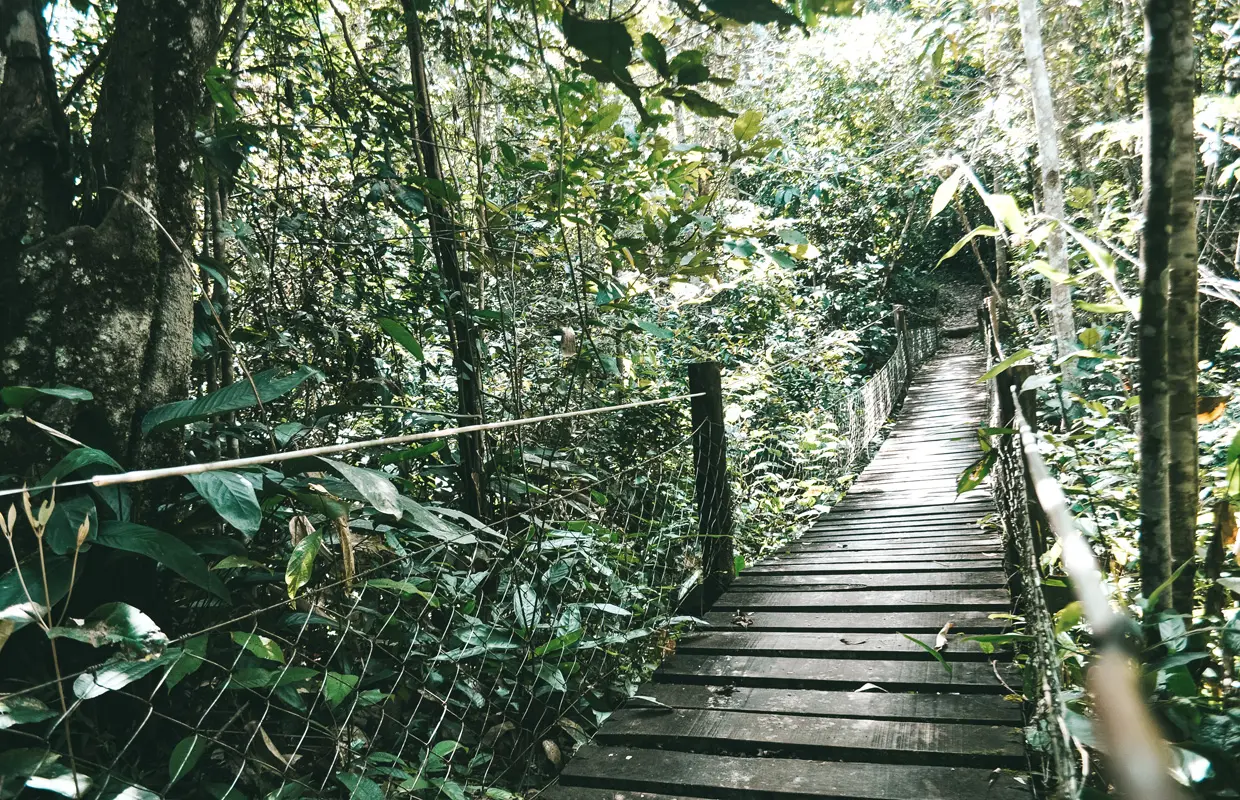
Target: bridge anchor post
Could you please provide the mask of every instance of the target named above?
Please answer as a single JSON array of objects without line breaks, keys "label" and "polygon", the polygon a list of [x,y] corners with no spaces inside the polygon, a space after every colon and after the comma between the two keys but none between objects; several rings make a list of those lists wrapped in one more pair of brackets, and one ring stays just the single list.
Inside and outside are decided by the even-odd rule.
[{"label": "bridge anchor post", "polygon": [[703,601],[709,606],[736,576],[733,534],[733,511],[732,494],[727,472],[726,440],[721,382],[721,364],[717,362],[702,362],[689,365],[689,390],[696,396],[691,399],[696,502],[699,515],[699,537],[702,543]]}]

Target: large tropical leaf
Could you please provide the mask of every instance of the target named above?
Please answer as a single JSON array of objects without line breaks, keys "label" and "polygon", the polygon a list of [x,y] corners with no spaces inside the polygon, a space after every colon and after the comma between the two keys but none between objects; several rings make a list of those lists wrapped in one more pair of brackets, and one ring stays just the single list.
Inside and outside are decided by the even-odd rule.
[{"label": "large tropical leaf", "polygon": [[189,581],[227,601],[230,594],[221,580],[209,570],[203,559],[184,542],[171,534],[134,523],[114,521],[106,521],[101,524],[98,539],[99,544],[105,546],[150,557]]},{"label": "large tropical leaf", "polygon": [[254,389],[258,389],[257,396],[265,404],[291,391],[310,378],[322,379],[321,373],[311,367],[303,366],[293,372],[282,376],[276,368],[253,375],[254,386],[248,381],[243,380],[199,398],[185,400],[158,406],[146,414],[142,421],[142,430],[145,435],[158,430],[182,425],[258,405]]}]

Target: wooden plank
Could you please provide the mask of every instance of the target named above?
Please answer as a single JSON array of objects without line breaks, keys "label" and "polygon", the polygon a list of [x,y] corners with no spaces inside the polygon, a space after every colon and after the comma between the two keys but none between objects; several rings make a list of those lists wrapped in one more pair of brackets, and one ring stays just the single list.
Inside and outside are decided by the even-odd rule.
[{"label": "wooden plank", "polygon": [[846,575],[797,575],[744,572],[728,588],[732,591],[745,591],[781,589],[852,591],[870,589],[885,589],[927,587],[1001,588],[1007,586],[1006,574],[1000,570],[935,573],[914,572],[910,573],[857,573]]},{"label": "wooden plank", "polygon": [[931,573],[979,571],[992,571],[1002,569],[1002,559],[995,556],[977,559],[959,560],[938,560],[930,561],[918,560],[900,561],[874,560],[867,562],[828,562],[816,561],[802,562],[778,560],[763,561],[745,569],[744,575],[765,574],[848,576],[860,577],[873,574],[926,572]]},{"label": "wooden plank", "polygon": [[1006,590],[957,588],[953,589],[868,590],[846,591],[767,591],[739,592],[729,590],[720,597],[714,608],[721,609],[738,609],[777,608],[790,611],[825,609],[839,610],[856,609],[860,610],[917,608],[923,610],[969,608],[1001,611],[1011,609],[1011,598]]},{"label": "wooden plank", "polygon": [[782,564],[854,564],[858,565],[931,562],[947,563],[958,561],[975,561],[991,559],[993,568],[999,568],[1002,556],[997,550],[993,553],[963,553],[901,554],[855,552],[851,553],[771,556],[759,563],[763,566]]},{"label": "wooden plank", "polygon": [[1028,788],[1002,772],[993,782],[991,768],[945,767],[894,764],[877,769],[872,763],[826,762],[786,758],[760,758],[606,746],[587,746],[572,759],[561,776],[561,785],[612,788],[611,800],[632,800],[623,790],[671,793],[671,797],[683,797],[681,793],[700,789],[707,797],[755,800],[807,800],[811,798],[845,798],[859,800],[1025,800],[1030,796]]},{"label": "wooden plank", "polygon": [[993,536],[988,538],[970,539],[962,541],[938,541],[922,542],[898,540],[892,541],[838,540],[828,541],[798,540],[787,548],[785,552],[801,554],[808,553],[839,553],[843,551],[862,552],[885,552],[926,553],[930,554],[972,552],[980,550],[992,550],[1003,547],[1001,541]]},{"label": "wooden plank", "polygon": [[546,800],[706,800],[702,798],[681,793],[672,794],[652,793],[622,789],[607,789],[587,788],[576,786],[557,785],[542,790],[536,797]]},{"label": "wooden plank", "polygon": [[929,691],[1006,694],[1007,690],[995,675],[995,668],[1009,685],[1021,685],[1013,665],[964,662],[952,665],[951,674],[927,653],[924,660],[830,659],[736,655],[728,656],[698,656],[686,654],[673,656],[656,672],[655,680],[663,682],[716,683],[762,687],[855,690],[868,683],[875,684],[888,692]]},{"label": "wooden plank", "polygon": [[723,709],[738,712],[761,712],[799,715],[917,721],[973,722],[1019,726],[1024,721],[1021,703],[991,695],[924,694],[895,694],[880,692],[852,692],[731,686],[727,687],[684,684],[646,684],[638,689],[637,695],[652,696],[663,704],[677,708]]},{"label": "wooden plank", "polygon": [[935,634],[949,621],[953,623],[955,631],[959,633],[996,633],[1006,631],[1010,624],[1007,620],[990,618],[991,612],[975,610],[929,611],[869,612],[788,612],[762,609],[746,612],[742,615],[745,625],[736,624],[737,615],[732,611],[710,611],[703,617],[712,630],[789,631],[821,632],[828,631],[854,631],[903,632],[913,634]]},{"label": "wooden plank", "polygon": [[782,714],[740,713],[724,710],[680,709],[669,712],[664,709],[623,709],[614,713],[596,738],[598,743],[683,750],[710,750],[756,755],[760,750],[777,749],[781,755],[821,759],[838,759],[965,766],[969,765],[1019,767],[1025,759],[1024,746],[1018,728],[972,724],[915,722],[845,718],[833,719]]},{"label": "wooden plank", "polygon": [[[740,654],[808,658],[924,659],[928,653],[916,643],[898,633],[863,632],[859,633],[755,632],[738,629],[733,631],[704,632],[687,635],[676,641],[676,652],[681,654],[714,655]],[[949,661],[985,661],[989,658],[975,642],[965,641],[966,637],[952,636],[941,654]],[[1001,652],[998,657],[1003,658],[1007,655]]]},{"label": "wooden plank", "polygon": [[890,530],[863,529],[856,532],[827,530],[823,532],[807,533],[794,541],[798,544],[859,543],[902,542],[907,544],[916,543],[939,543],[943,544],[960,543],[995,539],[998,531],[975,527],[929,529],[920,527]]}]

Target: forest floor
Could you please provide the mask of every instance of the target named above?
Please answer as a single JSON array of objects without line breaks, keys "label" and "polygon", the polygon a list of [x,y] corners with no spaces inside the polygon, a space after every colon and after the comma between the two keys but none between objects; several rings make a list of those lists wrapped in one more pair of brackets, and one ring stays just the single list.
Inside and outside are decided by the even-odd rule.
[{"label": "forest floor", "polygon": [[[978,308],[986,294],[986,288],[979,283],[953,278],[948,278],[939,284],[938,311],[941,319],[940,326],[945,329],[976,324]],[[958,338],[943,338],[940,353],[960,354],[981,352],[982,347],[976,334]]]}]

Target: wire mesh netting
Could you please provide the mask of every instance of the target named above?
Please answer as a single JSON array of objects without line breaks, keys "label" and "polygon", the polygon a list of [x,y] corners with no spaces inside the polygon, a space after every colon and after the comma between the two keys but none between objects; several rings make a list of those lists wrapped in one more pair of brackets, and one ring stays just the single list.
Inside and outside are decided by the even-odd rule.
[{"label": "wire mesh netting", "polygon": [[[69,796],[267,798],[324,797],[507,797],[547,782],[570,750],[635,689],[662,655],[676,629],[690,621],[675,609],[700,576],[691,438],[683,404],[523,426],[487,436],[492,515],[487,525],[433,501],[443,489],[445,440],[365,456],[350,466],[322,460],[311,468],[241,472],[269,496],[263,528],[244,538],[214,536],[211,572],[184,582],[160,570],[161,591],[176,592],[177,607],[156,620],[131,605],[112,602],[75,621],[60,611],[75,564],[51,551],[23,561],[23,603],[6,603],[6,634],[21,626],[22,685],[3,697],[8,780],[0,797],[48,790]],[[64,491],[50,512],[37,509],[47,496],[35,496],[31,522],[40,532],[75,499]],[[117,525],[106,523],[83,543],[118,535]]]},{"label": "wire mesh netting", "polygon": [[[787,420],[787,424],[734,438],[729,453],[740,499],[738,506],[739,534],[753,556],[779,545],[825,513],[846,489],[847,478],[860,470],[877,445],[879,436],[902,397],[913,372],[939,348],[939,328],[926,326],[908,329],[897,336],[892,354],[885,363],[863,386],[843,392],[824,384],[825,397],[804,414]],[[793,361],[778,365],[781,370],[803,369]]]},{"label": "wire mesh netting", "polygon": [[[522,798],[553,781],[564,759],[632,695],[694,619],[680,609],[703,580],[705,552],[730,554],[731,544],[705,540],[730,527],[725,514],[699,512],[731,506],[728,483],[698,482],[719,438],[691,431],[687,403],[680,401],[590,416],[533,421],[481,434],[488,491],[484,522],[453,507],[456,463],[451,437],[266,467],[254,466],[145,484],[141,496],[122,486],[77,485],[39,492],[3,515],[11,553],[20,566],[0,581],[0,646],[4,647],[0,712],[0,798],[50,793],[91,798],[211,797],[231,800],[335,797]],[[937,346],[937,331],[924,327],[899,336],[892,357],[862,388],[833,398],[811,427],[796,419],[736,459],[743,525],[762,525],[785,536],[835,500],[844,477],[863,458],[903,393],[910,374]],[[249,520],[229,497],[248,494],[261,502],[261,514]],[[135,501],[147,505],[145,518],[180,535],[128,521]],[[134,571],[120,555],[148,555],[150,569]]]},{"label": "wire mesh netting", "polygon": [[[1035,522],[1033,512],[1037,505],[1032,497],[1019,434],[999,433],[988,438],[995,453],[990,478],[1009,563],[1007,571],[1020,574],[1015,586],[1018,605],[1024,616],[1025,648],[1033,669],[1027,672],[1026,693],[1032,700],[1033,710],[1028,735],[1030,742],[1049,756],[1041,762],[1043,784],[1054,784],[1066,797],[1075,797],[1081,784],[1081,773],[1068,725],[1059,651],[1060,645],[1043,589],[1040,560],[1049,532]],[[995,430],[1009,430],[1010,418],[1004,420],[999,394],[1008,385],[1005,381],[989,380],[987,397],[989,425]],[[992,342],[994,334],[987,320],[983,318],[981,332],[986,351],[988,371],[997,361]]]}]

